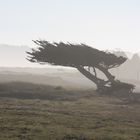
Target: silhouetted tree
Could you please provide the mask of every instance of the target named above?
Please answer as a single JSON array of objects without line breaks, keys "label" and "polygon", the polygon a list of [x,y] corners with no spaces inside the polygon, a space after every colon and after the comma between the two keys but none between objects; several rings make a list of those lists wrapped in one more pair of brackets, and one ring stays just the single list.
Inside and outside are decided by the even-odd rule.
[{"label": "silhouetted tree", "polygon": [[[135,87],[131,84],[123,83],[117,80],[115,80],[115,78],[109,71],[109,69],[118,67],[128,59],[122,56],[117,56],[112,53],[101,51],[97,49],[93,48],[90,47],[84,44],[80,44],[62,43],[64,42],[57,43],[55,42],[51,43],[47,41],[39,40],[35,40],[37,41],[33,41],[38,45],[39,45],[38,49],[32,49],[32,51],[31,52],[27,52],[29,55],[27,59],[32,62],[43,64],[50,63],[48,64],[56,65],[73,67],[77,69],[85,76],[92,81],[97,85],[97,90],[100,91],[105,91],[105,90],[109,91],[118,90],[125,87],[129,91],[130,91]],[[100,70],[106,76],[107,80],[102,79],[98,77],[97,72],[97,70]]]}]

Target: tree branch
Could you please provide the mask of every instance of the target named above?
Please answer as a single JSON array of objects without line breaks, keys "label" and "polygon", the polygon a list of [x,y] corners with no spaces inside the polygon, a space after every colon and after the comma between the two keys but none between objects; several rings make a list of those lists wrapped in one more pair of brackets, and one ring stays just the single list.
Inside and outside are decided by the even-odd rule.
[{"label": "tree branch", "polygon": [[95,77],[97,77],[97,75],[95,67],[93,67],[93,72],[94,70]]},{"label": "tree branch", "polygon": [[106,81],[96,77],[96,76],[92,74],[83,67],[81,66],[77,66],[76,68],[86,77],[97,85],[98,86],[96,87],[103,86],[108,82],[110,81]]}]

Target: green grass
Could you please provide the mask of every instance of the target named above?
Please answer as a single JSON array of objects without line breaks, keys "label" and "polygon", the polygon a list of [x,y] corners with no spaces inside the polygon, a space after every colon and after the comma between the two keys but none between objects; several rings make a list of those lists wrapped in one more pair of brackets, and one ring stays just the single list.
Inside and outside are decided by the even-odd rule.
[{"label": "green grass", "polygon": [[112,96],[98,95],[95,91],[91,90],[87,91],[81,91],[65,90],[61,88],[48,86],[35,85],[27,83],[10,83],[1,85],[0,86],[0,140],[140,140],[140,103],[132,103],[126,102],[118,98]]}]

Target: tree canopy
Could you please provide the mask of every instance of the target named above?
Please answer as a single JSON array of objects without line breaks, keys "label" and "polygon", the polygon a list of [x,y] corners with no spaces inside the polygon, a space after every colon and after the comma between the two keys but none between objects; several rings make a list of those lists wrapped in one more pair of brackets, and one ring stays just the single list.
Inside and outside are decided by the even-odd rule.
[{"label": "tree canopy", "polygon": [[46,63],[46,62],[54,65],[58,65],[74,67],[81,66],[91,66],[91,67],[95,66],[100,66],[104,67],[108,69],[120,66],[123,63],[128,59],[126,58],[121,56],[117,56],[109,52],[101,51],[84,44],[80,44],[62,43],[64,42],[56,43],[57,42],[50,43],[47,41],[42,41],[38,40],[33,42],[39,45],[38,49],[32,49],[32,52],[27,52],[29,55],[28,60],[30,60],[32,62],[42,63]]}]

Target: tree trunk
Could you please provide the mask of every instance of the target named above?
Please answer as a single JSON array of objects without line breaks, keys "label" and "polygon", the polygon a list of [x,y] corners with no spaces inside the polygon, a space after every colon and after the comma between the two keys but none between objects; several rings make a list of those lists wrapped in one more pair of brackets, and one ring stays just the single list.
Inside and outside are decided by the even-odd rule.
[{"label": "tree trunk", "polygon": [[[112,94],[117,91],[118,92],[123,90],[128,93],[134,89],[134,85],[121,82],[117,80],[115,80],[115,77],[113,75],[112,76],[108,70],[100,66],[95,67],[97,68],[105,74],[108,80],[106,81],[102,79],[98,78],[97,77],[96,73],[95,71],[95,75],[91,73],[83,67],[81,66],[77,66],[76,68],[86,77],[90,80],[95,83],[97,87],[97,91],[100,93],[112,93]],[[105,84],[110,83],[108,86]]]},{"label": "tree trunk", "polygon": [[[98,78],[97,77],[96,72],[94,76],[91,72],[90,74],[90,71],[86,70],[85,68],[81,66],[77,66],[76,68],[86,77],[90,80],[95,83],[97,87],[97,91],[101,93],[107,92],[110,91],[112,84],[115,83],[114,76],[110,74],[108,70],[100,66],[97,67],[96,65],[96,68],[103,72],[106,76],[108,80],[106,81],[102,79]],[[108,83],[110,82],[110,84],[111,82],[110,87],[104,86]]]},{"label": "tree trunk", "polygon": [[109,82],[111,82],[112,85],[115,81],[115,76],[114,76],[108,71],[109,70],[105,68],[100,66],[96,66],[96,68],[103,72],[107,78]]},{"label": "tree trunk", "polygon": [[97,89],[105,85],[108,81],[106,81],[96,77],[97,76],[92,74],[83,67],[79,66],[77,66],[77,68],[83,75],[96,84],[97,88]]}]

